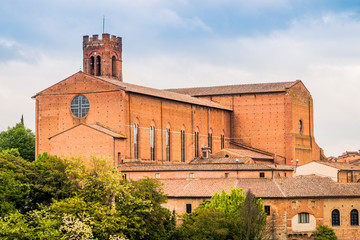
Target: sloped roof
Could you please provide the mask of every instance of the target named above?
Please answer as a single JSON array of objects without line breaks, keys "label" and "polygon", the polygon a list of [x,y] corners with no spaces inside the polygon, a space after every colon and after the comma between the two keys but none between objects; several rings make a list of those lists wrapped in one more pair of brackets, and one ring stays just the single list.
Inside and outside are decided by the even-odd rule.
[{"label": "sloped roof", "polygon": [[216,157],[206,158],[200,157],[195,159],[188,163],[191,164],[220,164],[218,163],[225,164],[232,164],[230,163],[242,164],[247,163],[249,159],[247,156],[241,156],[237,157]]},{"label": "sloped roof", "polygon": [[[85,75],[94,79],[98,79],[104,82],[109,83],[116,86],[125,91],[130,92],[151,96],[175,101],[188,103],[203,106],[220,109],[230,111],[232,111],[232,109],[217,103],[203,99],[199,99],[185,94],[181,94],[168,91],[151,88],[123,82],[114,79],[109,77],[95,76],[79,71],[71,76],[49,87],[33,96],[32,98],[36,98],[37,96],[50,89],[64,82],[74,76],[79,75]],[[77,92],[72,94],[78,94]]]},{"label": "sloped roof", "polygon": [[208,198],[214,195],[214,193],[221,193],[223,189],[227,192],[230,192],[231,187],[236,188],[241,188],[245,191],[251,190],[252,193],[257,197],[284,197],[279,189],[274,183],[272,179],[254,179],[256,178],[248,179],[244,179],[164,179],[159,181],[163,184],[164,193],[170,197],[204,197]]},{"label": "sloped roof", "polygon": [[203,106],[221,109],[223,110],[232,111],[232,109],[228,107],[222,105],[215,102],[210,101],[193,97],[190,96],[185,94],[181,94],[169,91],[156,89],[142,86],[123,82],[104,77],[96,77],[103,80],[107,82],[115,84],[122,88],[126,91],[155,97],[172,100],[175,101],[188,103]]},{"label": "sloped roof", "polygon": [[81,123],[77,125],[65,130],[50,137],[48,138],[50,139],[57,136],[62,134],[75,128],[81,126],[85,126],[111,136],[115,138],[126,138],[126,136],[122,134],[109,129],[102,126],[95,124],[91,124],[89,125]]},{"label": "sloped roof", "polygon": [[235,149],[231,148],[233,149],[225,149],[227,150],[243,156],[247,156],[252,158],[255,159],[266,159],[273,160],[274,158],[270,156],[256,152],[251,150],[245,149]]},{"label": "sloped roof", "polygon": [[114,131],[110,129],[104,127],[97,124],[89,124],[88,126],[94,129],[104,133],[111,136],[115,138],[126,138],[126,136],[120,133]]},{"label": "sloped roof", "polygon": [[290,177],[274,178],[273,179],[265,178],[239,179],[164,179],[160,180],[163,184],[164,193],[168,195],[168,197],[206,197],[208,198],[214,195],[215,192],[219,193],[223,190],[229,192],[231,187],[236,188],[241,188],[245,191],[251,190],[251,191],[256,197],[263,198],[290,198],[339,197],[360,197],[360,184],[354,183],[337,183],[328,178],[313,176],[299,176],[294,178]]},{"label": "sloped roof", "polygon": [[224,171],[228,170],[245,171],[269,171],[273,170],[286,171],[293,171],[294,166],[281,165],[277,165],[253,164],[229,163],[224,163],[190,164],[153,164],[125,164],[120,166],[119,169],[124,172],[141,172],[164,171]]},{"label": "sloped roof", "polygon": [[185,94],[192,96],[197,96],[220,95],[236,94],[255,93],[281,92],[286,91],[286,89],[291,87],[297,83],[302,81],[298,80],[296,81],[286,82],[266,83],[252,84],[230,85],[221,86],[205,87],[186,88],[168,89],[166,90],[178,93]]},{"label": "sloped roof", "polygon": [[332,167],[340,170],[360,170],[360,167],[352,164],[346,163],[335,162],[319,161],[314,161],[317,163]]}]

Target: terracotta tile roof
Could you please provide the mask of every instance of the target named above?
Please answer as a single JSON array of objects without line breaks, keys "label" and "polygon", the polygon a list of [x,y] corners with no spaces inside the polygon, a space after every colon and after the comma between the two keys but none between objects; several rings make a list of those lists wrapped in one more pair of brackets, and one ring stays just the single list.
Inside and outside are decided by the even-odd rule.
[{"label": "terracotta tile roof", "polygon": [[201,157],[193,160],[188,164],[202,164],[223,163],[221,164],[235,163],[244,164],[248,159],[248,157],[247,156],[243,156],[241,157],[222,157],[216,158],[218,157],[212,158],[203,158]]},{"label": "terracotta tile roof", "polygon": [[97,124],[88,124],[90,125],[86,125],[94,129],[104,133],[111,136],[115,138],[126,138],[126,136],[120,133],[114,131],[110,129],[104,127]]},{"label": "terracotta tile roof", "polygon": [[332,197],[360,197],[360,184],[355,183],[351,184],[347,183],[336,183],[329,178],[325,178],[313,176],[299,176],[294,178],[288,177],[269,179],[260,178],[256,179],[163,179],[159,181],[163,184],[164,193],[171,197],[181,198],[182,197],[211,197],[215,192],[219,193],[223,190],[229,192],[231,187],[236,188],[241,188],[245,191],[251,190],[251,191],[256,197],[263,198],[295,198]]},{"label": "terracotta tile roof", "polygon": [[170,197],[210,197],[214,195],[215,192],[220,193],[224,190],[229,193],[231,187],[236,188],[241,188],[245,191],[251,190],[254,195],[258,197],[284,197],[279,189],[274,183],[272,179],[168,179],[160,180],[163,185],[164,193]]},{"label": "terracotta tile roof", "polygon": [[360,162],[360,158],[356,159],[349,161],[350,164],[355,164],[359,162]]},{"label": "terracotta tile roof", "polygon": [[247,156],[252,158],[255,159],[266,159],[273,160],[274,158],[270,156],[264,154],[258,153],[254,151],[246,149],[227,149],[227,150],[243,156]]},{"label": "terracotta tile roof", "polygon": [[245,171],[269,171],[274,170],[293,171],[294,166],[284,165],[276,165],[254,164],[228,163],[217,163],[195,164],[197,163],[189,164],[144,164],[146,163],[140,164],[127,164],[119,165],[119,169],[123,172],[141,172],[164,171],[224,171],[228,170]]},{"label": "terracotta tile roof", "polygon": [[181,94],[169,91],[156,89],[137,85],[128,83],[121,82],[117,80],[115,80],[105,77],[96,77],[110,83],[117,85],[123,88],[125,91],[132,92],[140,94],[152,96],[165,99],[193,104],[203,106],[215,108],[230,111],[232,111],[232,109],[214,102],[210,101],[189,96],[190,95]]},{"label": "terracotta tile roof", "polygon": [[187,94],[193,96],[198,96],[219,95],[238,94],[251,93],[255,93],[278,92],[282,92],[299,82],[299,80],[295,81],[287,82],[265,83],[255,84],[230,85],[221,86],[207,87],[184,88],[172,89],[166,89],[170,91],[183,94]]},{"label": "terracotta tile roof", "polygon": [[316,161],[316,163],[318,163],[335,168],[339,169],[340,170],[360,170],[360,167],[358,166],[347,163],[333,162],[320,161]]}]

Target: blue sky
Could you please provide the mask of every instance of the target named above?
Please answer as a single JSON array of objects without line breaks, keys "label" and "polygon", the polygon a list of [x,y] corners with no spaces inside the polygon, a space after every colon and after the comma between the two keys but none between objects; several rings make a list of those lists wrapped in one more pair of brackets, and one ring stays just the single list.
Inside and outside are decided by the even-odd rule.
[{"label": "blue sky", "polygon": [[156,88],[168,88],[285,81],[301,79],[310,91],[314,100],[315,138],[327,155],[338,155],[347,150],[360,150],[360,113],[359,109],[360,71],[360,1],[318,0],[239,0],[235,1],[229,0],[174,0],[170,1],[156,0],[72,0],[31,0],[13,0],[0,2],[0,119],[0,132],[18,122],[23,113],[26,126],[34,130],[34,101],[30,98],[36,93],[80,70],[82,66],[82,35],[102,34],[102,18],[105,14],[105,32],[123,37],[123,61],[124,81]]}]

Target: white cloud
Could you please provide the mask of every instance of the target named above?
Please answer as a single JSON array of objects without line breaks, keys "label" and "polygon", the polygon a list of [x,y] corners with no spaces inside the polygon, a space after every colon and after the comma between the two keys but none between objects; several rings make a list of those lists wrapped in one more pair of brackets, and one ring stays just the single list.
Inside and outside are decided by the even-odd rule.
[{"label": "white cloud", "polygon": [[176,51],[172,52],[159,52],[141,59],[128,59],[125,79],[160,88],[202,86],[229,84],[261,82],[287,81],[301,79],[309,89],[313,97],[315,106],[315,136],[320,146],[324,148],[326,154],[333,155],[339,155],[344,151],[353,149],[360,140],[360,111],[358,111],[358,94],[360,90],[360,48],[359,44],[360,36],[360,22],[352,18],[353,15],[348,13],[340,14],[328,14],[314,18],[304,18],[294,21],[287,30],[274,32],[267,36],[261,36],[227,39],[210,40],[193,52]]}]

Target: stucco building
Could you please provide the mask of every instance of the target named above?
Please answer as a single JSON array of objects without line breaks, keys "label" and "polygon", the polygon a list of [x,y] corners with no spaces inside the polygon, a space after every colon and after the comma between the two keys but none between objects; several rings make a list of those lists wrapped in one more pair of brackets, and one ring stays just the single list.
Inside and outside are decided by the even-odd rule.
[{"label": "stucco building", "polygon": [[313,102],[310,93],[301,81],[227,86],[200,88],[161,90],[136,85],[124,82],[122,72],[122,38],[103,33],[101,39],[96,35],[83,37],[83,70],[34,95],[36,106],[36,155],[45,152],[62,156],[73,156],[82,155],[86,158],[92,155],[104,156],[111,159],[115,166],[125,162],[188,163],[201,155],[202,147],[208,147],[211,152],[218,152],[222,149],[242,149],[265,155],[272,158],[272,163],[291,165],[295,165],[297,159],[299,165],[321,158],[321,151],[314,139],[313,110]]},{"label": "stucco building", "polygon": [[341,162],[342,163],[336,162],[318,161],[314,161],[300,166],[295,169],[295,175],[311,175],[313,174],[322,177],[327,177],[331,178],[334,182],[349,183],[353,183],[360,182],[360,166],[352,164]]}]

